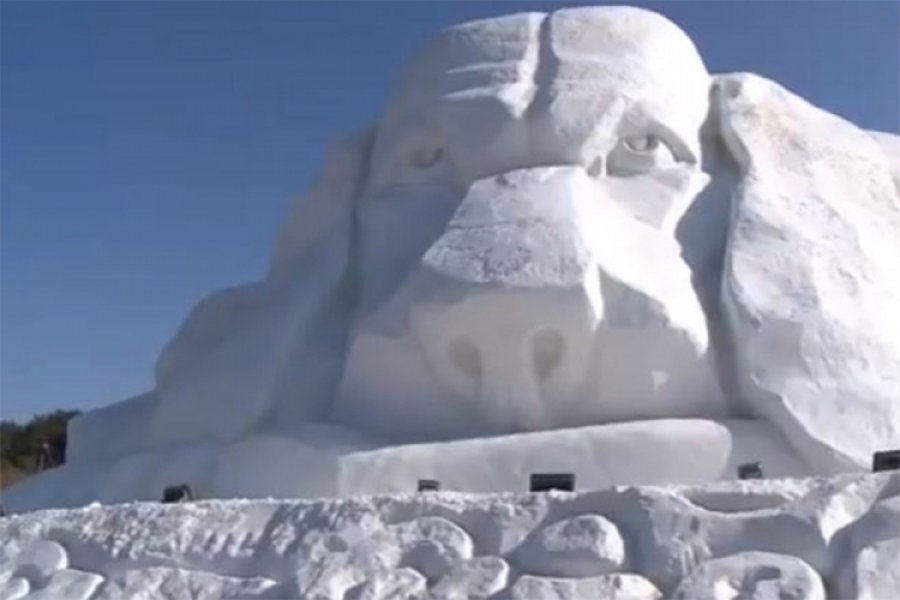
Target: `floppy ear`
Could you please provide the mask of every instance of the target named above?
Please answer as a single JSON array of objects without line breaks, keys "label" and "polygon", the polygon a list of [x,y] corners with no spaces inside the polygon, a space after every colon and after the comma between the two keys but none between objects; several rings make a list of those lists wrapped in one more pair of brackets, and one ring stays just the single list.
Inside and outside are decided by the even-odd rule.
[{"label": "floppy ear", "polygon": [[720,296],[735,360],[739,390],[753,411],[776,424],[816,472],[830,473],[870,466],[873,451],[900,447],[900,201],[889,160],[873,136],[842,119],[816,107],[773,82],[753,75],[718,76],[714,91],[724,145],[741,169],[733,199]]},{"label": "floppy ear", "polygon": [[369,157],[374,137],[372,129],[341,138],[330,147],[325,163],[311,190],[297,201],[280,229],[276,246],[269,268],[268,279],[277,278],[289,274],[292,265],[304,256],[327,235],[339,228],[345,228],[352,222],[355,202],[364,184],[368,169]]},{"label": "floppy ear", "polygon": [[284,419],[307,420],[323,415],[332,397],[343,365],[345,332],[353,302],[352,261],[355,198],[364,178],[371,136],[367,132],[342,141],[331,150],[321,174],[310,192],[299,200],[282,230],[267,277],[262,281],[215,292],[195,306],[174,339],[163,349],[156,367],[158,405],[151,411],[146,445],[152,447],[202,438],[225,439],[239,438],[267,421],[280,403],[288,407],[278,423],[291,426]]}]

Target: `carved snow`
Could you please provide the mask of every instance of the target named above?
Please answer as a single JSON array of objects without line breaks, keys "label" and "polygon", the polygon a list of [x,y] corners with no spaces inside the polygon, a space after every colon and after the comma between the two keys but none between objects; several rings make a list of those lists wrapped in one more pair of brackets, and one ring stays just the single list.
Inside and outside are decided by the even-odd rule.
[{"label": "carved snow", "polygon": [[[93,592],[104,597],[151,595],[168,600],[187,596],[194,587],[222,597],[343,599],[357,595],[430,595],[436,598],[511,597],[517,585],[520,595],[537,591],[550,597],[614,597],[672,595],[676,589],[690,589],[685,599],[703,598],[710,588],[721,595],[744,588],[764,594],[779,590],[816,597],[820,578],[837,597],[881,596],[898,579],[892,565],[900,536],[897,508],[899,473],[877,473],[826,478],[735,481],[684,487],[620,487],[581,493],[492,494],[420,493],[317,500],[241,500],[164,504],[149,502],[14,515],[0,519],[0,589],[10,597],[36,592],[55,577],[54,591],[65,582],[105,580]],[[78,576],[60,557],[59,546],[78,559]],[[574,569],[615,571],[589,577],[568,576]],[[551,574],[541,558],[550,557],[558,572]],[[615,523],[622,537],[617,541],[611,525]],[[601,531],[612,544],[599,544]]]},{"label": "carved snow", "polygon": [[423,597],[426,587],[425,578],[412,568],[401,568],[372,576],[359,586],[349,591],[343,598],[347,600],[412,600]]},{"label": "carved snow", "polygon": [[[642,9],[614,6],[511,15],[452,26],[437,35],[408,68],[373,126],[334,145],[313,188],[285,220],[268,272],[258,281],[215,292],[197,305],[158,359],[154,389],[122,403],[88,412],[71,422],[69,464],[4,490],[4,504],[10,511],[159,498],[165,485],[187,483],[202,497],[318,497],[415,490],[417,479],[438,479],[449,489],[464,491],[525,490],[530,471],[573,472],[580,490],[623,484],[699,483],[735,478],[737,463],[760,461],[767,476],[829,475],[870,469],[872,451],[900,447],[900,275],[895,264],[900,252],[900,137],[865,131],[757,75],[709,74],[690,37],[663,16]],[[830,538],[843,510],[823,511],[816,546]]]},{"label": "carved snow", "polygon": [[852,566],[855,575],[856,599],[861,600],[877,600],[895,595],[900,587],[900,564],[900,539],[891,539],[877,542],[863,549],[858,555]]},{"label": "carved snow", "polygon": [[737,597],[768,598],[783,600],[825,600],[823,584],[818,574],[805,562],[795,557],[762,552],[743,552],[710,561],[700,566],[679,585],[673,596],[674,600],[730,600]]},{"label": "carved snow", "polygon": [[61,569],[53,573],[44,585],[38,587],[32,586],[30,593],[25,597],[29,600],[57,600],[61,599],[72,600],[95,600],[94,593],[104,581],[103,577],[97,574],[73,569]]},{"label": "carved snow", "polygon": [[587,577],[622,571],[626,559],[624,543],[617,527],[601,515],[586,514],[560,521],[542,529],[537,535],[523,545],[517,553],[517,565],[526,573],[567,577]]},{"label": "carved snow", "polygon": [[[900,136],[862,130],[760,76],[709,74],[689,37],[665,17],[642,9],[614,6],[511,15],[463,24],[443,30],[412,64],[371,128],[335,143],[316,182],[283,224],[268,272],[258,281],[215,292],[197,305],[157,360],[154,390],[80,416],[70,423],[68,463],[3,490],[3,504],[10,513],[89,505],[81,510],[32,513],[0,518],[0,595],[11,598],[213,597],[394,598],[406,596],[552,598],[730,598],[737,595],[819,600],[825,582],[847,597],[882,599],[898,588],[898,476],[841,474],[869,470],[872,451],[900,447]],[[317,498],[300,500],[214,501],[181,505],[89,503],[160,499],[164,486],[186,483],[198,498]],[[522,494],[533,472],[573,472],[580,494]],[[767,477],[823,475],[829,478],[731,482],[740,463],[760,461]],[[446,493],[412,495],[419,479],[438,479]],[[452,492],[508,492],[470,497]]]},{"label": "carved snow", "polygon": [[506,587],[509,574],[509,566],[502,558],[491,556],[479,556],[466,561],[455,564],[449,573],[442,577],[430,591],[431,595],[437,600],[462,600],[487,598],[502,590]]},{"label": "carved snow", "polygon": [[171,598],[191,598],[197,600],[250,600],[267,597],[266,592],[276,584],[267,578],[222,576],[214,573],[196,572],[183,569],[163,567],[151,567],[149,568],[129,570],[110,577],[99,593],[92,600],[114,600],[124,598],[152,598],[156,597]]},{"label": "carved snow", "polygon": [[31,543],[21,545],[12,540],[12,545],[0,548],[0,582],[18,577],[28,580],[32,586],[39,587],[45,585],[56,571],[64,569],[68,566],[68,557],[64,548],[57,542],[46,540],[37,540]]},{"label": "carved snow", "polygon": [[602,598],[610,600],[656,600],[662,598],[662,594],[646,579],[638,575],[628,574],[615,574],[584,578],[555,578],[524,575],[518,579],[511,589],[512,600],[533,600],[539,598],[543,600],[580,600],[588,598]]},{"label": "carved snow", "polygon": [[[867,600],[891,596],[900,586],[900,564],[897,559],[900,554],[900,495],[896,495],[877,503],[864,515],[846,528],[843,541],[846,546],[847,558],[842,565],[843,570],[838,576],[839,589],[842,595]],[[895,494],[900,493],[900,489],[894,489]]]},{"label": "carved snow", "polygon": [[14,577],[0,582],[0,597],[4,598],[7,600],[17,600],[27,595],[30,590],[30,585],[27,579],[20,577]]}]

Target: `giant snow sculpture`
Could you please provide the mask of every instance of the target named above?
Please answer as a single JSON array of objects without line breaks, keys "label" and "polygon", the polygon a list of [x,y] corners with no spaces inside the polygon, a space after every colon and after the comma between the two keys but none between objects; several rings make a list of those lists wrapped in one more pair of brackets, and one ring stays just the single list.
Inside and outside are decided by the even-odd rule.
[{"label": "giant snow sculpture", "polygon": [[79,417],[70,425],[70,464],[9,491],[10,508],[158,497],[165,485],[187,482],[198,496],[273,495],[314,496],[414,489],[417,478],[438,478],[445,488],[479,491],[523,488],[529,471],[574,470],[581,488],[623,483],[701,482],[733,477],[736,463],[760,459],[768,475],[830,474],[867,468],[873,451],[900,446],[900,137],[864,131],[757,75],[709,75],[690,38],[659,14],[620,6],[513,15],[449,27],[414,61],[374,127],[335,145],[314,188],[299,202],[281,232],[269,271],[261,281],[213,293],[196,307],[158,359],[154,391]]}]

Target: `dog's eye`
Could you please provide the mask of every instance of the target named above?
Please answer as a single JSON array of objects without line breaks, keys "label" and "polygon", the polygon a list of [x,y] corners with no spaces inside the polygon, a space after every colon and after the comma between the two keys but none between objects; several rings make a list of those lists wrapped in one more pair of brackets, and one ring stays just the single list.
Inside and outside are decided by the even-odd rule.
[{"label": "dog's eye", "polygon": [[623,137],[607,158],[607,174],[615,176],[629,176],[642,174],[673,167],[678,163],[672,150],[663,138],[658,135],[647,133]]},{"label": "dog's eye", "polygon": [[435,146],[424,147],[418,148],[413,152],[411,161],[414,167],[421,169],[429,169],[439,163],[443,157],[444,151],[441,147]]},{"label": "dog's eye", "polygon": [[623,141],[627,149],[633,152],[644,153],[655,151],[662,143],[659,137],[652,135],[644,135],[642,136],[633,136],[625,138]]}]

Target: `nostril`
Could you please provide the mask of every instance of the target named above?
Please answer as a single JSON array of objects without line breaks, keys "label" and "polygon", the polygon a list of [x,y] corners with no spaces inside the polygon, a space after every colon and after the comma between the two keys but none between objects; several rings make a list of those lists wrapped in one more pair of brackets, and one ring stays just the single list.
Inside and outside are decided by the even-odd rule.
[{"label": "nostril", "polygon": [[471,340],[463,338],[453,340],[450,345],[448,350],[450,361],[471,379],[476,382],[481,380],[482,374],[481,356],[479,350]]},{"label": "nostril", "polygon": [[553,370],[557,368],[562,361],[565,349],[565,344],[562,336],[559,332],[551,330],[539,330],[533,334],[531,342],[532,355],[535,372],[539,381],[543,381]]},{"label": "nostril", "polygon": [[598,178],[602,177],[605,173],[603,158],[599,157],[593,161],[587,169],[588,175],[593,178]]}]

